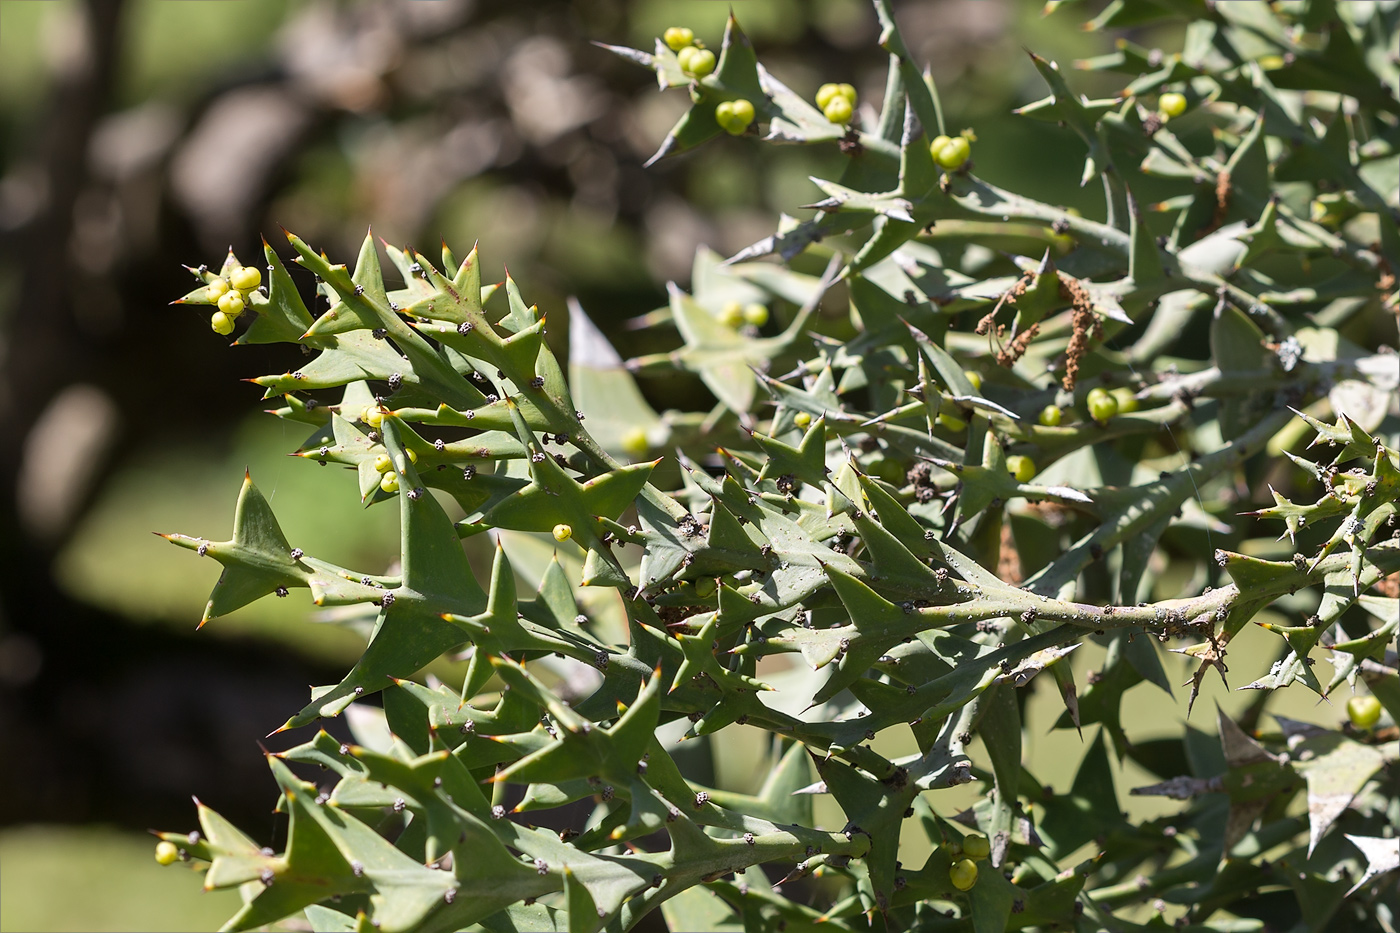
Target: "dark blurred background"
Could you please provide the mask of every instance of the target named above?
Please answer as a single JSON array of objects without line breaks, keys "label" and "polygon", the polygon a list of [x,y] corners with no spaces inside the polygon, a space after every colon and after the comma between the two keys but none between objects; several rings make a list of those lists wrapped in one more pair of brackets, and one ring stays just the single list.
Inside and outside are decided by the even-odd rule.
[{"label": "dark blurred background", "polygon": [[[698,244],[729,254],[772,231],[778,214],[815,199],[808,175],[838,171],[835,148],[774,147],[730,138],[646,170],[642,166],[687,104],[683,90],[660,95],[650,74],[590,44],[591,39],[649,49],[666,25],[683,24],[717,47],[729,4],[704,0],[539,0],[511,3],[452,0],[6,0],[0,3],[0,437],[0,820],[4,929],[174,929],[218,925],[235,895],[198,899],[190,879],[156,874],[142,829],[192,826],[190,791],[272,843],[272,787],[255,743],[305,702],[307,685],[335,682],[358,653],[357,637],[341,627],[310,622],[304,600],[266,601],[193,631],[218,570],[162,543],[152,530],[225,537],[243,468],[249,467],[295,541],[308,550],[357,567],[387,567],[396,549],[396,515],[347,508],[354,488],[285,459],[303,433],[266,415],[246,377],[287,369],[294,347],[230,347],[209,331],[206,314],[167,304],[192,286],[181,265],[219,264],[229,246],[248,263],[286,226],[339,261],[351,260],[368,226],[391,243],[433,251],[443,237],[462,255],[479,239],[488,280],[511,270],[527,297],[562,320],[565,297],[576,295],[625,356],[668,348],[667,335],[624,330],[624,321],[663,304],[667,279],[685,284]],[[1010,109],[1046,93],[1022,49],[1069,62],[1105,50],[1106,38],[1079,30],[1082,6],[1042,18],[1040,0],[927,0],[895,4],[908,44],[937,77],[952,126],[976,128],[978,174],[1021,191],[1098,213],[1097,192],[1076,192],[1083,150],[1070,133],[1012,116]],[[827,81],[851,81],[878,108],[886,69],[866,0],[738,0],[732,6],[768,68],[804,95]],[[677,378],[643,383],[656,408],[706,409],[713,403],[698,382]],[[45,878],[91,866],[81,899],[37,894]],[[1116,90],[1112,76],[1073,76],[1091,96]],[[1137,37],[1140,42],[1171,44],[1168,32]],[[564,353],[567,331],[550,328]]]}]

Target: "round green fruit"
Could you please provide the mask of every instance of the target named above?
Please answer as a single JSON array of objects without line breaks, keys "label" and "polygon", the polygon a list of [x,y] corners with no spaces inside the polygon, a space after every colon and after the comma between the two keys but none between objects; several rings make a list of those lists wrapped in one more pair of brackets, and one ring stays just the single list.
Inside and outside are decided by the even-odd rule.
[{"label": "round green fruit", "polygon": [[1118,413],[1119,408],[1117,399],[1105,389],[1096,387],[1089,392],[1086,399],[1089,414],[1094,421],[1101,425],[1105,424]]},{"label": "round green fruit", "polygon": [[1062,410],[1056,405],[1051,404],[1044,407],[1041,411],[1038,417],[1039,423],[1043,426],[1052,427],[1056,427],[1061,424],[1063,416]]},{"label": "round green fruit", "polygon": [[903,485],[907,471],[898,461],[883,457],[870,465],[870,472],[881,480],[896,486]]},{"label": "round green fruit", "polygon": [[820,87],[815,97],[816,105],[824,111],[830,102],[839,97],[845,98],[853,107],[857,101],[857,94],[853,85],[842,83],[827,83]]},{"label": "round green fruit", "polygon": [[755,115],[755,110],[751,102],[745,99],[721,102],[716,109],[716,122],[730,135],[742,135],[754,121]]},{"label": "round green fruit", "polygon": [[665,30],[662,37],[665,44],[674,52],[678,52],[694,43],[694,32],[688,27],[672,26]]},{"label": "round green fruit", "polygon": [[682,49],[677,55],[678,61],[683,71],[696,77],[703,77],[712,73],[716,65],[716,59],[714,53],[707,49],[701,49],[693,46],[689,46]]},{"label": "round green fruit", "polygon": [[967,162],[970,156],[970,144],[966,138],[959,136],[947,140],[946,144],[941,147],[931,146],[934,161],[945,170],[952,171],[959,169]]},{"label": "round green fruit", "polygon": [[1138,411],[1140,404],[1133,389],[1129,387],[1119,387],[1112,390],[1111,394],[1118,405],[1117,413],[1124,414]]},{"label": "round green fruit", "polygon": [[769,321],[770,315],[768,307],[759,303],[751,303],[745,306],[742,311],[745,322],[756,327],[763,327]]},{"label": "round green fruit", "polygon": [[158,864],[165,866],[169,866],[179,859],[179,850],[176,845],[168,841],[162,840],[156,845],[154,857]]},{"label": "round green fruit", "polygon": [[225,279],[221,278],[215,278],[212,282],[208,283],[206,290],[207,300],[212,303],[217,303],[220,298],[230,290],[229,282]]},{"label": "round green fruit", "polygon": [[843,125],[850,121],[854,113],[854,106],[845,96],[834,96],[823,109],[824,116],[832,123]]},{"label": "round green fruit", "polygon": [[940,413],[937,418],[938,423],[952,433],[958,433],[966,429],[967,423],[962,419],[956,416],[945,413]]},{"label": "round green fruit", "polygon": [[223,336],[227,336],[233,332],[235,325],[235,319],[221,311],[215,311],[212,315],[210,321],[211,329],[216,333]]},{"label": "round green fruit", "polygon": [[393,472],[388,472],[382,476],[379,484],[379,488],[386,493],[391,493],[396,492],[399,488],[399,478],[397,474]]},{"label": "round green fruit", "polygon": [[390,472],[393,468],[393,464],[391,458],[386,454],[379,454],[374,461],[374,467],[377,472],[383,474]]},{"label": "round green fruit", "polygon": [[720,319],[722,323],[731,328],[737,329],[744,324],[744,314],[742,305],[736,301],[730,301],[723,306],[720,313]]},{"label": "round green fruit", "polygon": [[962,845],[963,851],[970,859],[979,860],[987,858],[990,854],[990,843],[987,837],[979,833],[973,833],[963,838]]},{"label": "round green fruit", "polygon": [[1014,455],[1006,458],[1006,467],[1018,483],[1028,483],[1037,473],[1037,469],[1033,460],[1029,457],[1021,455]]},{"label": "round green fruit", "polygon": [[633,427],[622,436],[620,444],[623,451],[632,456],[643,456],[649,451],[650,446],[646,431],[640,427]]},{"label": "round green fruit", "polygon": [[241,315],[246,306],[243,296],[236,291],[230,291],[221,296],[218,300],[218,307],[220,311],[229,316],[235,318]]},{"label": "round green fruit", "polygon": [[793,422],[796,427],[804,429],[808,427],[812,421],[812,417],[809,413],[799,411],[794,415]]},{"label": "round green fruit", "polygon": [[1381,704],[1377,698],[1371,695],[1354,695],[1348,701],[1346,706],[1348,715],[1353,725],[1359,729],[1368,730],[1374,727],[1379,720],[1382,709]]},{"label": "round green fruit", "polygon": [[570,525],[563,523],[559,523],[554,526],[552,533],[555,540],[561,543],[570,540],[573,534],[573,530]]},{"label": "round green fruit", "polygon": [[963,375],[972,386],[974,393],[980,393],[982,388],[982,378],[979,372],[969,370],[965,370]]},{"label": "round green fruit", "polygon": [[969,891],[975,884],[978,877],[978,867],[972,859],[964,858],[954,863],[949,870],[949,880],[958,891]]},{"label": "round green fruit", "polygon": [[1177,117],[1186,111],[1188,104],[1187,98],[1183,94],[1175,92],[1170,92],[1160,95],[1158,103],[1158,111],[1166,119]]},{"label": "round green fruit", "polygon": [[229,281],[233,288],[239,291],[248,292],[259,287],[261,283],[261,272],[256,267],[244,266],[230,272]]}]

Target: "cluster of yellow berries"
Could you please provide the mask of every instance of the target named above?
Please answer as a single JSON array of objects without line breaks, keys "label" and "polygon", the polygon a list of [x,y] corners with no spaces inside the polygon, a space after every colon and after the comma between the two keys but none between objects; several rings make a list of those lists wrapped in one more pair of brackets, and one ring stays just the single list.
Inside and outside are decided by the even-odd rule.
[{"label": "cluster of yellow berries", "polygon": [[959,891],[969,891],[976,883],[979,872],[976,862],[988,858],[990,854],[990,843],[986,836],[979,833],[972,833],[962,839],[961,844],[954,843],[947,846],[954,857],[949,873],[950,882]]},{"label": "cluster of yellow berries", "polygon": [[[683,72],[695,78],[702,78],[714,72],[717,62],[714,53],[697,41],[692,30],[687,27],[673,26],[666,29],[662,38],[667,47],[676,53],[677,61]],[[754,121],[756,113],[753,103],[746,99],[741,98],[721,102],[716,106],[715,118],[720,127],[731,135],[743,135]]]},{"label": "cluster of yellow berries", "polygon": [[[387,493],[396,492],[399,488],[399,476],[394,470],[394,465],[389,455],[385,453],[377,456],[373,464],[376,471],[382,474],[379,485],[381,490]],[[409,449],[405,451],[410,462],[416,463],[418,458],[413,450]]]},{"label": "cluster of yellow berries", "polygon": [[712,73],[717,65],[714,53],[696,42],[693,31],[686,27],[673,26],[664,31],[663,40],[668,47],[676,53],[678,63],[684,72],[697,78],[706,76]]},{"label": "cluster of yellow berries", "polygon": [[741,98],[736,100],[720,102],[716,108],[716,122],[730,135],[742,135],[754,121],[756,113],[753,104],[746,99]]},{"label": "cluster of yellow berries", "polygon": [[976,138],[966,129],[961,135],[953,137],[939,135],[930,143],[930,153],[935,163],[947,171],[954,171],[962,167],[970,157],[970,143]]},{"label": "cluster of yellow berries", "polygon": [[849,83],[828,83],[822,85],[817,92],[815,99],[818,107],[830,122],[843,125],[848,123],[852,118],[857,100],[857,90]]},{"label": "cluster of yellow berries", "polygon": [[768,322],[770,315],[769,309],[764,305],[756,302],[743,305],[736,301],[729,301],[723,307],[720,314],[720,319],[726,326],[737,329],[747,324],[757,327],[762,327]]},{"label": "cluster of yellow berries", "polygon": [[233,332],[235,320],[242,314],[249,302],[249,295],[261,285],[261,273],[256,267],[243,266],[231,270],[227,277],[218,277],[208,284],[206,291],[206,301],[217,305],[218,309],[211,317],[210,324],[212,331],[225,336]]},{"label": "cluster of yellow berries", "polygon": [[1100,425],[1106,424],[1110,419],[1119,414],[1127,414],[1138,410],[1139,402],[1133,390],[1127,387],[1119,387],[1110,391],[1097,386],[1089,392],[1086,398],[1086,404],[1091,418]]}]

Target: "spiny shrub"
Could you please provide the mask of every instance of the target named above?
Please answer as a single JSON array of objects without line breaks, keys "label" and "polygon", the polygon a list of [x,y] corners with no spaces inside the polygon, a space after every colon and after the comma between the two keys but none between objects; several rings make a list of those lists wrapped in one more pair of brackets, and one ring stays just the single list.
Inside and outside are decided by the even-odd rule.
[{"label": "spiny shrub", "polygon": [[[401,561],[389,572],[339,567],[292,546],[251,480],[244,480],[230,540],[166,536],[225,567],[203,618],[299,588],[369,637],[362,657],[340,683],[319,687],[282,728],[305,726],[381,695],[386,735],[346,745],[326,734],[267,755],[287,821],[285,850],[265,848],[200,803],[197,832],[162,834],[157,860],[194,862],[209,888],[239,887],[245,904],[225,928],[246,930],[302,914],[315,930],[628,930],[659,906],[673,930],[1393,929],[1396,922],[1397,586],[1396,316],[1397,3],[1112,1],[1091,28],[1185,20],[1179,54],[1120,44],[1082,67],[1125,76],[1121,92],[1099,100],[1075,94],[1059,66],[1032,55],[1050,94],[1018,111],[1076,134],[1087,148],[1082,182],[1102,184],[1106,215],[1094,220],[979,179],[976,134],[946,127],[935,84],[909,55],[884,0],[876,2],[889,76],[879,112],[833,81],[810,102],[772,77],[732,18],[717,56],[679,26],[646,51],[615,49],[693,100],[655,157],[691,150],[728,132],[773,143],[839,146],[846,162],[805,221],[784,216],[775,234],[727,261],[702,250],[691,285],[643,323],[679,333],[676,350],[624,362],[575,305],[568,376],[545,339],[546,320],[512,282],[482,286],[480,260],[384,247],[403,284],[389,290],[370,238],[351,272],[291,235],[289,244],[330,308],[312,315],[273,248],[263,277],[231,256],[181,301],[218,307],[214,331],[251,319],[235,343],[294,342],[309,354],[296,370],[255,379],[309,435],[298,456],[355,472],[362,503],[392,502],[402,517]],[[1171,694],[1161,644],[1194,662],[1190,699],[1251,624],[1279,637],[1244,724],[1219,713],[1216,739],[1193,728],[1135,744],[1124,729],[1122,699],[1134,687]],[[1068,791],[1038,780],[1048,763],[1023,759],[1024,702],[1037,678],[1063,699],[1062,729],[1096,725]],[[767,778],[752,795],[702,784],[689,749],[718,747],[744,723],[772,738]],[[633,373],[693,372],[719,400],[711,412],[654,412]],[[1113,757],[1155,773],[1165,815],[1132,821],[1120,809]],[[1283,687],[1341,700],[1306,723],[1260,715]],[[475,577],[460,540],[488,532],[496,541],[489,580]],[[421,674],[436,658],[465,651],[470,659],[460,686]],[[1081,684],[1067,657],[1090,640],[1107,653]],[[971,781],[984,795],[960,812],[941,791]],[[1173,194],[1152,205],[1134,197],[1145,172]],[[563,831],[531,824],[580,801]]]}]

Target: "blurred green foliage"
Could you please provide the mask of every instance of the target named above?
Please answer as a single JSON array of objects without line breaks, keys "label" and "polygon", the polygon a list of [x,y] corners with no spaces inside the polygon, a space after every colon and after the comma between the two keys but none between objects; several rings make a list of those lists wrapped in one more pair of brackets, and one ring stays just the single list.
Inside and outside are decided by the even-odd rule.
[{"label": "blurred green foliage", "polygon": [[[149,835],[105,827],[26,826],[0,830],[0,929],[33,933],[64,933],[81,930],[103,933],[216,930],[240,901],[237,893],[230,891],[202,892],[196,880],[178,871],[163,870],[152,858]],[[74,889],[74,877],[85,877],[80,896]]]}]

